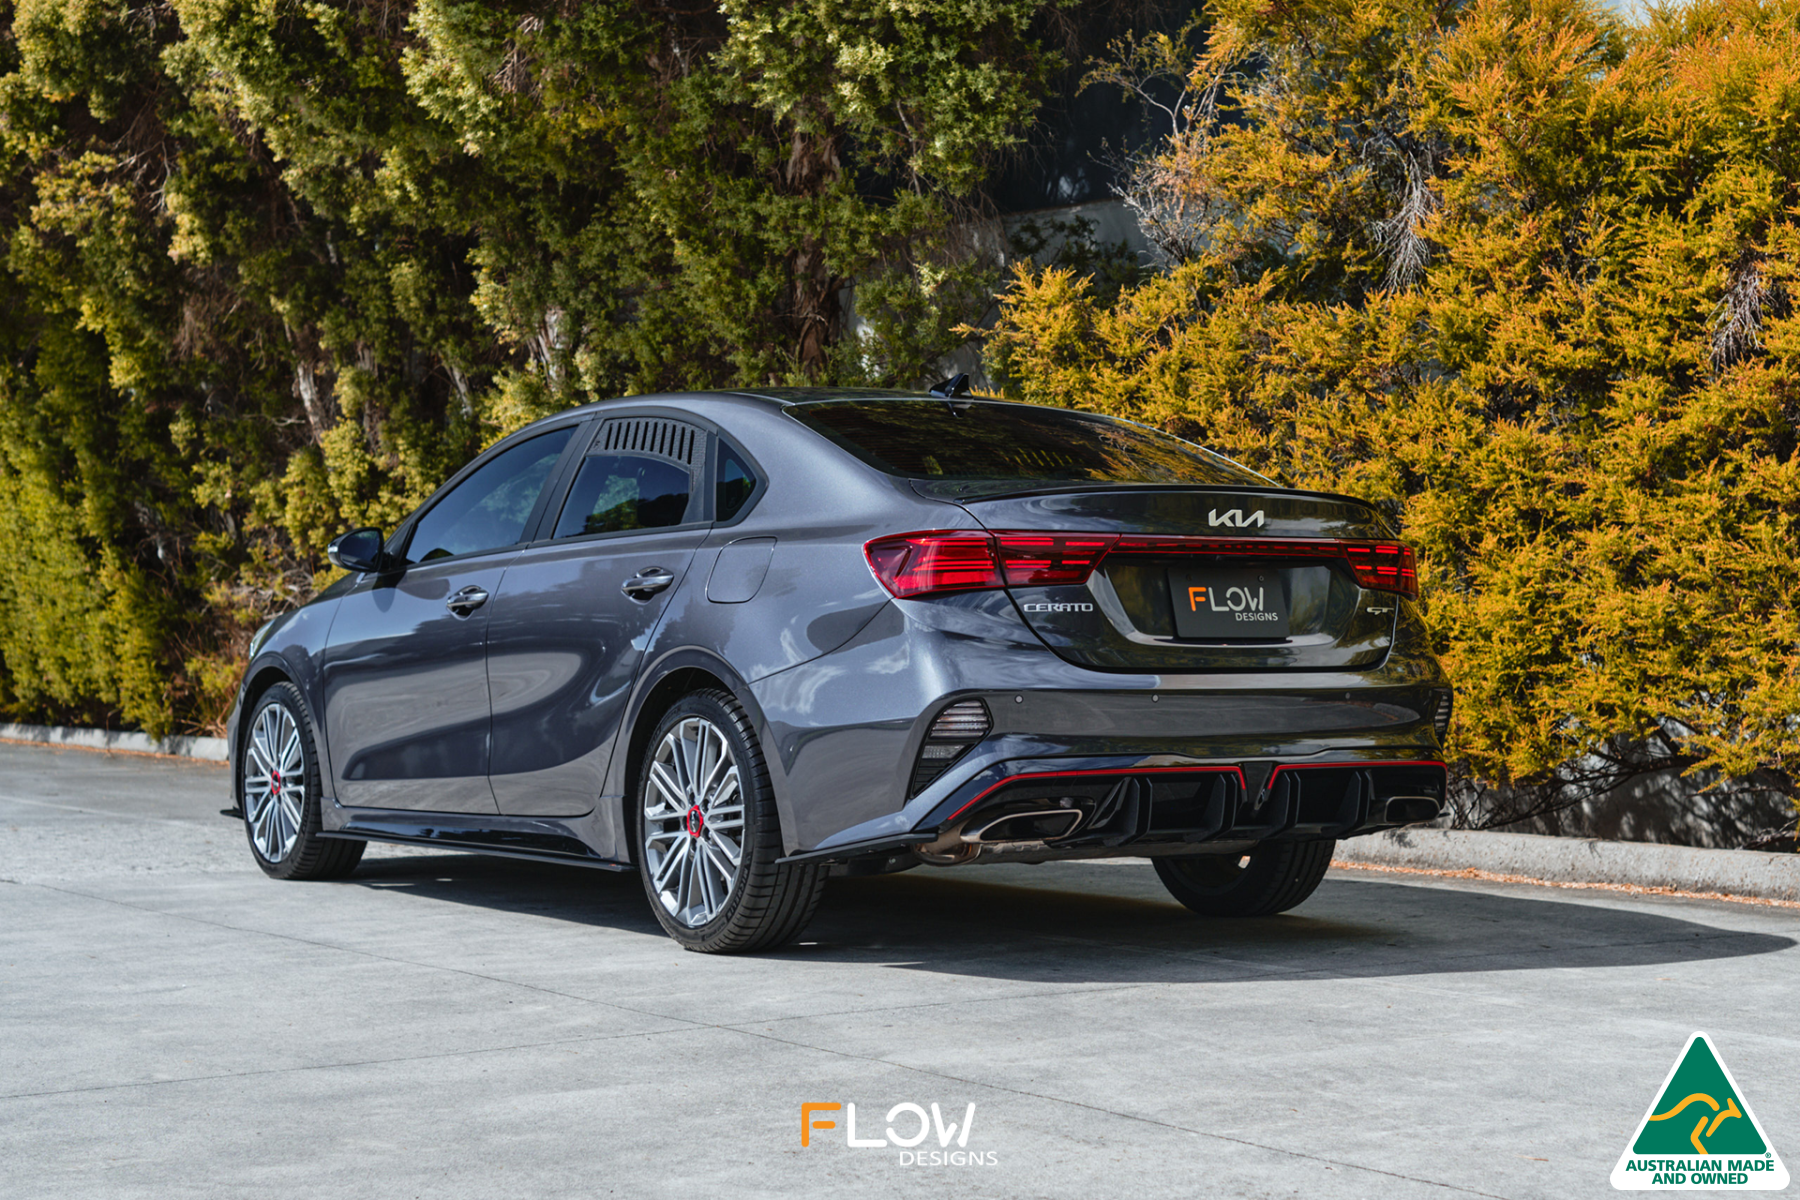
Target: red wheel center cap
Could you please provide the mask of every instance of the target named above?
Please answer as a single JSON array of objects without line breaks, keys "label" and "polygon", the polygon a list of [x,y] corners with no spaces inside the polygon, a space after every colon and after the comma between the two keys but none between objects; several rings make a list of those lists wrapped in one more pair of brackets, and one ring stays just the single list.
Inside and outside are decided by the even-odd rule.
[{"label": "red wheel center cap", "polygon": [[271,792],[275,793],[279,793],[282,781],[279,771],[271,772],[272,784]]},{"label": "red wheel center cap", "polygon": [[684,825],[689,835],[698,838],[701,834],[706,820],[699,806],[695,805],[689,809],[684,821]]}]

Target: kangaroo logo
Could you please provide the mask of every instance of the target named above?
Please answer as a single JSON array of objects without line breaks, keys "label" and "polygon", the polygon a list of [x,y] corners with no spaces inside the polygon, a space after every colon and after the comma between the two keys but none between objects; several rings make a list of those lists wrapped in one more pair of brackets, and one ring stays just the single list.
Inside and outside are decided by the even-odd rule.
[{"label": "kangaroo logo", "polygon": [[1255,510],[1246,518],[1241,509],[1232,509],[1221,514],[1217,509],[1209,511],[1209,526],[1229,526],[1241,528],[1264,525],[1264,510]]},{"label": "kangaroo logo", "polygon": [[1747,1100],[1705,1034],[1693,1033],[1637,1128],[1637,1132],[1615,1167],[1610,1182],[1619,1190],[1679,1189],[1780,1190],[1788,1186],[1789,1174],[1762,1129]]}]

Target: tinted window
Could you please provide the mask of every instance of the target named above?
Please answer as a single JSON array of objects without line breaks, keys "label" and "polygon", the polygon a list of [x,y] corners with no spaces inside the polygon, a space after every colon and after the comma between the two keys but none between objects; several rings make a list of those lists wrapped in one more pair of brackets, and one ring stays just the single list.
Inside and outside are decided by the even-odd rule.
[{"label": "tinted window", "polygon": [[514,545],[522,540],[526,524],[553,469],[574,429],[567,428],[526,440],[494,457],[437,502],[418,522],[408,543],[407,561],[420,562]]},{"label": "tinted window", "polygon": [[882,472],[914,479],[1071,481],[1137,483],[1265,484],[1270,481],[1197,445],[1159,431],[1102,416],[1034,406],[996,403],[895,400],[848,400],[799,404],[787,411]]},{"label": "tinted window", "polygon": [[720,442],[718,476],[715,491],[715,519],[722,522],[733,518],[755,491],[756,479],[749,469],[729,446]]},{"label": "tinted window", "polygon": [[554,537],[560,538],[585,534],[666,527],[681,524],[688,506],[690,486],[689,470],[668,461],[636,455],[597,455],[585,458],[555,526]]}]

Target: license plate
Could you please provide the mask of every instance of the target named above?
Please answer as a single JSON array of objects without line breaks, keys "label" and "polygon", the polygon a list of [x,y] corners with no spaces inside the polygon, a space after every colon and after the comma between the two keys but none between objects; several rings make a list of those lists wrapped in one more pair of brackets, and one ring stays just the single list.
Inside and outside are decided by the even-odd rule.
[{"label": "license plate", "polygon": [[1289,632],[1285,589],[1279,572],[1273,569],[1170,569],[1169,578],[1177,635],[1183,638],[1285,638]]}]

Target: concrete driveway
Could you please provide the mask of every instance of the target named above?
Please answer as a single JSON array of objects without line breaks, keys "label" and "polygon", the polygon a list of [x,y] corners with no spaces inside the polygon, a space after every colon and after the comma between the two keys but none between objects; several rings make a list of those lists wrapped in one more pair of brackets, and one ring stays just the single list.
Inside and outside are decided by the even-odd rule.
[{"label": "concrete driveway", "polygon": [[[1800,910],[1335,872],[1296,913],[1247,923],[1205,922],[1171,903],[1145,863],[977,867],[835,882],[803,945],[757,958],[709,958],[681,951],[659,933],[634,876],[395,848],[375,849],[349,882],[301,885],[267,880],[252,866],[218,766],[3,745],[0,763],[0,1191],[8,1196],[584,1197],[599,1196],[1533,1197],[1596,1196],[1690,1032],[1710,1033],[1778,1152],[1800,1157],[1800,1043],[1795,1006]],[[801,1146],[802,1103],[856,1104],[859,1139],[882,1140],[892,1108],[908,1102],[958,1125],[976,1105],[967,1143],[848,1147],[844,1109],[814,1111],[810,1146]],[[921,1122],[902,1109],[892,1133],[911,1141]]]}]

